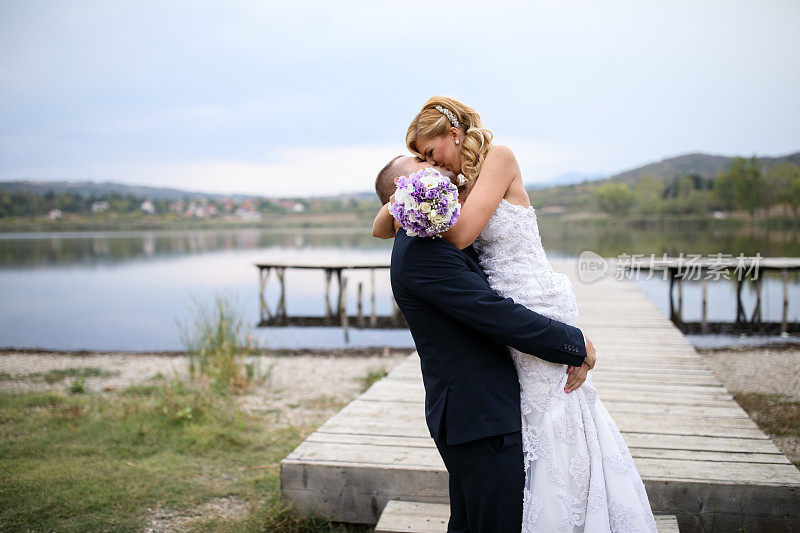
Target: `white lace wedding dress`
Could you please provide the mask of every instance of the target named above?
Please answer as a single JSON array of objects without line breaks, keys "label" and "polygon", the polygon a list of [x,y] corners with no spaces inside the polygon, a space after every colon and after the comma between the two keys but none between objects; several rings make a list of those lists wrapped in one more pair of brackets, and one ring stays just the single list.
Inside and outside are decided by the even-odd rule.
[{"label": "white lace wedding dress", "polygon": [[[522,430],[525,470],[525,478],[522,532],[561,532],[656,532],[656,527],[644,486],[628,449],[614,421],[599,399],[590,375],[579,389],[567,395],[563,390],[567,379],[566,366],[545,361],[511,348],[521,386]],[[542,245],[534,208],[515,205],[503,199],[474,245],[491,286],[500,294],[541,314],[577,327],[578,311],[572,286],[566,275],[553,271]]]}]

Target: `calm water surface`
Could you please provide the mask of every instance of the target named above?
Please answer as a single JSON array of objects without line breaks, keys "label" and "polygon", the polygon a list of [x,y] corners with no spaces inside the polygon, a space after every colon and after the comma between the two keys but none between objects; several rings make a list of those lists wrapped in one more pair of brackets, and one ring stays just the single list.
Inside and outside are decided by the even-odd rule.
[{"label": "calm water surface", "polygon": [[[0,234],[0,347],[149,351],[182,349],[179,324],[189,324],[194,301],[209,304],[217,294],[230,297],[252,325],[258,321],[258,275],[254,263],[285,260],[388,261],[392,242],[374,239],[364,230],[350,231],[241,229],[237,230],[107,232]],[[790,255],[797,243],[790,239],[777,245],[764,238],[733,236],[721,239],[711,234],[700,244],[696,232],[655,235],[645,231],[614,235],[612,231],[542,223],[542,237],[550,259],[576,257],[583,250],[593,250],[607,257],[623,253],[712,253],[717,252],[754,254],[759,248],[775,250],[771,255]],[[348,344],[339,328],[258,328],[254,333],[263,345],[278,348],[310,348],[380,346],[414,346],[410,334],[404,330],[352,330]],[[287,310],[289,314],[323,315],[324,278],[320,271],[287,271]],[[735,313],[735,285],[710,283],[710,319],[733,320]],[[781,295],[779,279],[766,281],[765,319],[779,319]],[[377,271],[377,313],[391,313],[391,293],[387,271]],[[700,317],[699,284],[689,284],[684,291],[684,318],[690,320]],[[640,283],[662,311],[668,314],[668,297],[665,283],[658,279]],[[363,280],[368,287],[368,272],[350,272],[348,309],[354,313],[356,283]],[[800,290],[795,275],[791,285],[790,319],[797,320],[800,313]],[[276,302],[277,285],[273,275],[267,294],[271,302]],[[721,242],[729,243],[729,250],[714,249]],[[746,306],[753,296],[749,288],[745,294]]]}]

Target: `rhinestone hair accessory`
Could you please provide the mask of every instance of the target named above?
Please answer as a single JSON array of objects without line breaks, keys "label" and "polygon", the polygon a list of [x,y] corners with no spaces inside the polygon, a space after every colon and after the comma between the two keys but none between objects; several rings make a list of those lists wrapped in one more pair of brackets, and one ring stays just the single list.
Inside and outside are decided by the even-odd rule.
[{"label": "rhinestone hair accessory", "polygon": [[435,105],[435,109],[441,112],[449,121],[453,127],[457,128],[459,127],[459,123],[455,116],[451,111],[444,107],[440,105]]}]

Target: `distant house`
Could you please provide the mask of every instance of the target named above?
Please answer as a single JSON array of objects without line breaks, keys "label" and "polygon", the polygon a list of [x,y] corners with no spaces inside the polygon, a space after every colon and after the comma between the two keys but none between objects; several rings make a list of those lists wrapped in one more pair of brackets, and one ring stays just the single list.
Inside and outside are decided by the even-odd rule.
[{"label": "distant house", "polygon": [[305,206],[301,203],[295,201],[284,199],[280,199],[275,202],[281,207],[286,210],[298,213],[305,211]]},{"label": "distant house", "polygon": [[62,211],[58,209],[52,209],[48,212],[47,217],[48,219],[52,220],[60,218],[62,215]]},{"label": "distant house", "polygon": [[154,215],[156,211],[154,205],[152,201],[148,199],[148,200],[143,201],[140,205],[140,210],[147,214]]},{"label": "distant house", "polygon": [[106,201],[96,201],[92,203],[91,210],[94,213],[98,213],[106,211],[109,209],[109,203]]},{"label": "distant house", "polygon": [[262,214],[260,212],[250,209],[246,209],[243,207],[241,207],[236,210],[234,214],[238,217],[242,219],[249,220],[259,220],[262,218]]}]

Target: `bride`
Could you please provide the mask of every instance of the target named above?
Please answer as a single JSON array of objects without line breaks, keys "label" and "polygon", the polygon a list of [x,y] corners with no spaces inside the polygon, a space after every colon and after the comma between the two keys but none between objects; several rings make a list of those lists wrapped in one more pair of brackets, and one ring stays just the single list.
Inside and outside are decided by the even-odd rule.
[{"label": "bride", "polygon": [[[657,531],[644,486],[626,444],[613,420],[599,398],[590,376],[575,390],[574,374],[588,370],[549,362],[510,348],[520,381],[525,480],[523,499],[523,532],[552,532]],[[461,214],[456,224],[441,235],[461,250],[473,244],[490,284],[495,291],[545,316],[577,327],[578,311],[573,289],[566,275],[553,271],[542,246],[535,210],[530,204],[514,154],[506,146],[492,145],[492,133],[483,127],[479,115],[470,107],[452,98],[434,97],[428,100],[408,128],[406,143],[409,150],[432,165],[460,176],[463,185]],[[373,235],[383,238],[393,237],[398,227],[385,205],[374,220]]]}]

